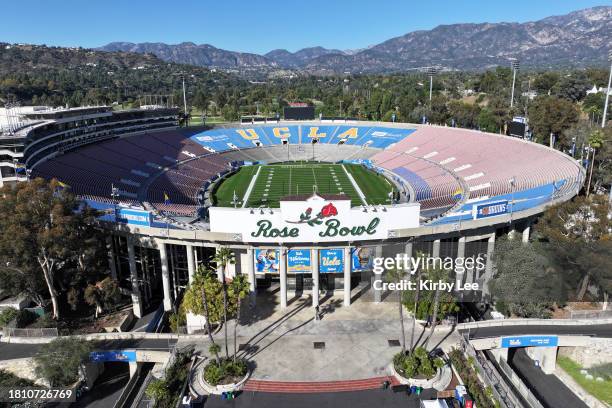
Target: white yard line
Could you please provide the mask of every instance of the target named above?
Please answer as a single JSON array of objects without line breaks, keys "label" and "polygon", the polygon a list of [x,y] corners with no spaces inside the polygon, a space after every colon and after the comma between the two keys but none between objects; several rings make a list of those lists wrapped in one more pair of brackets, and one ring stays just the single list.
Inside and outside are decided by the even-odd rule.
[{"label": "white yard line", "polygon": [[289,181],[288,190],[289,194],[287,195],[291,195],[291,190],[292,186],[291,181],[292,183],[292,169],[290,165],[289,167]]},{"label": "white yard line", "polygon": [[243,198],[243,201],[242,208],[245,208],[246,206],[251,193],[254,187],[259,174],[262,168],[262,166],[260,166],[257,171],[256,173],[251,180],[251,181],[247,189]]},{"label": "white yard line", "polygon": [[313,172],[313,177],[317,192],[317,194],[321,194],[319,192],[318,185],[316,177],[314,170],[314,168],[311,168],[312,174]]},{"label": "white yard line", "polygon": [[348,172],[344,165],[341,166],[347,176],[349,180],[360,197],[360,198],[364,205],[368,205],[364,194],[360,188],[359,187],[353,176]]}]

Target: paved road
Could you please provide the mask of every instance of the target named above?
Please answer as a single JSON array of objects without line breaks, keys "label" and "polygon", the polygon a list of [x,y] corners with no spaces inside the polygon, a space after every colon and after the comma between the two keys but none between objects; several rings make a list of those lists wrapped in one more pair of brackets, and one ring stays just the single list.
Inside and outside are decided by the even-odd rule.
[{"label": "paved road", "polygon": [[96,381],[91,390],[70,407],[73,408],[105,408],[112,407],[118,399],[129,380],[129,370],[126,364],[122,363],[106,363],[104,371]]},{"label": "paved road", "polygon": [[516,326],[503,326],[485,327],[467,330],[468,329],[460,330],[462,334],[469,332],[469,337],[472,339],[515,335],[538,334],[563,335],[583,335],[595,337],[612,338],[612,324],[604,325],[565,326],[558,326],[544,325],[538,326],[534,325]]},{"label": "paved road", "polygon": [[[419,397],[413,395],[409,396],[404,393],[395,393],[390,390],[369,390],[367,391],[343,392],[311,394],[290,394],[274,393],[246,392],[238,396],[235,400],[229,401],[222,400],[218,397],[211,397],[204,403],[205,408],[285,408],[289,407],[294,408],[370,408],[374,407],[379,408],[420,408]],[[423,393],[421,397],[430,398],[434,396]]]},{"label": "paved road", "polygon": [[[131,340],[114,340],[102,341],[97,343],[96,349],[101,350],[134,349],[132,348],[166,350],[175,344],[176,340],[156,339],[143,339]],[[2,343],[0,342],[0,360],[8,360],[13,359],[33,357],[38,351],[43,344],[32,344]]]},{"label": "paved road", "polygon": [[558,408],[562,407],[583,408],[589,407],[571,391],[565,385],[559,378],[552,374],[548,375],[544,374],[542,370],[534,365],[534,361],[528,356],[524,349],[516,349],[509,353],[509,364],[513,368],[542,404],[547,408]]}]

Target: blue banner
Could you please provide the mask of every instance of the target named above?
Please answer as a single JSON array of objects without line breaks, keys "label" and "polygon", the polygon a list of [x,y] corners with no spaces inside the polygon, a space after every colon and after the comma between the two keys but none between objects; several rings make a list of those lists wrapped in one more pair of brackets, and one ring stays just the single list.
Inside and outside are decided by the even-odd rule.
[{"label": "blue banner", "polygon": [[279,258],[280,258],[278,249],[255,249],[255,272],[259,274],[274,273],[279,273]]},{"label": "blue banner", "polygon": [[106,351],[90,352],[90,360],[93,362],[136,362],[136,351],[114,350],[110,351]]},{"label": "blue banner", "polygon": [[509,210],[509,201],[507,200],[484,204],[478,205],[473,206],[473,215],[474,219],[478,219],[490,217],[499,215],[507,213]]},{"label": "blue banner", "polygon": [[312,272],[311,265],[311,251],[303,249],[297,249],[293,250],[289,250],[287,257],[287,273],[308,273]]},{"label": "blue banner", "polygon": [[374,248],[365,247],[353,249],[351,259],[352,272],[356,272],[367,271],[372,270],[374,254],[375,254]]},{"label": "blue banner", "polygon": [[344,269],[344,251],[341,247],[337,249],[321,249],[319,252],[319,273],[343,273]]},{"label": "blue banner", "polygon": [[116,213],[116,218],[117,222],[132,225],[151,226],[152,222],[152,214],[148,211],[139,210],[122,208],[117,208]]},{"label": "blue banner", "polygon": [[514,336],[512,337],[502,337],[501,346],[503,348],[526,347],[556,347],[558,344],[558,336]]}]

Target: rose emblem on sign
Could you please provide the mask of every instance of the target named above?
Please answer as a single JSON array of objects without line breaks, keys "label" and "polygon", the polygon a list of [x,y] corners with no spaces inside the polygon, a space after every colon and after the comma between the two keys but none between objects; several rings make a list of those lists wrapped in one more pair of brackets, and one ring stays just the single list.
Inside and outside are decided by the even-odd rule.
[{"label": "rose emblem on sign", "polygon": [[300,219],[297,221],[287,221],[285,222],[296,224],[300,224],[305,223],[311,226],[319,225],[323,223],[322,219],[339,215],[336,207],[331,203],[326,204],[328,205],[323,206],[319,212],[315,215],[313,215],[313,209],[310,207],[305,210],[301,215],[300,213]]}]

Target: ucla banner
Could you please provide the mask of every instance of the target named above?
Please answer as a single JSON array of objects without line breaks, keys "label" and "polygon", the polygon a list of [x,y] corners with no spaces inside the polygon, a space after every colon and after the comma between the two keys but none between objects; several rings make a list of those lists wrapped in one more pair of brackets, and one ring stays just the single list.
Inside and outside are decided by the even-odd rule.
[{"label": "ucla banner", "polygon": [[90,352],[90,360],[94,362],[136,362],[136,351],[115,350],[113,351],[106,351]]},{"label": "ucla banner", "polygon": [[356,272],[367,271],[372,270],[373,264],[374,252],[374,248],[366,247],[361,248],[353,249],[351,258],[352,268],[352,272]]},{"label": "ucla banner", "polygon": [[289,250],[287,256],[287,273],[309,273],[312,271],[311,266],[311,251],[302,249],[297,249],[293,250]]},{"label": "ucla banner", "polygon": [[505,201],[500,201],[478,205],[473,205],[473,218],[478,219],[490,217],[504,214],[509,211],[509,204],[508,200],[503,200]]},{"label": "ucla banner", "polygon": [[528,347],[556,347],[558,344],[558,336],[515,336],[513,337],[502,337],[501,344],[501,348]]},{"label": "ucla banner", "polygon": [[342,273],[344,270],[344,251],[341,247],[336,249],[321,249],[319,252],[319,273]]},{"label": "ucla banner", "polygon": [[279,249],[256,249],[255,252],[255,272],[259,274],[273,273],[279,273]]}]

